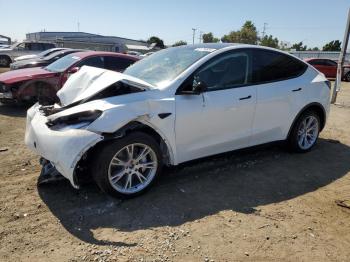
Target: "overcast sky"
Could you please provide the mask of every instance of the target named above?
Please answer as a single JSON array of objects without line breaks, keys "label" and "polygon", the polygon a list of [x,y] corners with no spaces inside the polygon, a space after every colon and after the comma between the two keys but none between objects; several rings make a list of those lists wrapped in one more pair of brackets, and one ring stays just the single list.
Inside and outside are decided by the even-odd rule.
[{"label": "overcast sky", "polygon": [[[79,21],[80,31],[138,39],[146,39],[153,35],[159,36],[168,45],[180,40],[192,43],[192,28],[198,28],[198,32],[213,32],[216,37],[220,37],[230,31],[239,29],[246,20],[251,20],[261,34],[265,22],[267,24],[265,33],[274,35],[281,40],[293,43],[302,41],[310,47],[321,47],[327,42],[337,39],[342,41],[344,33],[348,9],[350,5],[350,0],[320,0],[316,1],[300,0],[289,1],[281,0],[248,0],[244,1],[222,0],[125,0],[121,1],[117,0],[62,0],[58,1],[20,0],[0,0],[1,19],[0,26],[0,34],[6,35],[18,40],[23,40],[27,32],[48,31],[77,31]],[[195,39],[198,41],[199,33]]]}]

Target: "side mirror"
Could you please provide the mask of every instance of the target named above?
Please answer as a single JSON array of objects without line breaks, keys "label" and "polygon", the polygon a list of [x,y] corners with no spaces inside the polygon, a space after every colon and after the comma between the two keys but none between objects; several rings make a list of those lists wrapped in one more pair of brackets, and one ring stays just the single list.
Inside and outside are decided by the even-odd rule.
[{"label": "side mirror", "polygon": [[192,84],[191,89],[192,90],[186,90],[182,91],[183,94],[190,95],[198,95],[206,91],[207,87],[206,83],[203,81],[202,81],[197,77],[195,77]]},{"label": "side mirror", "polygon": [[69,69],[67,73],[69,74],[73,74],[77,72],[77,70],[78,72],[80,68],[78,67],[74,67],[70,69]]}]

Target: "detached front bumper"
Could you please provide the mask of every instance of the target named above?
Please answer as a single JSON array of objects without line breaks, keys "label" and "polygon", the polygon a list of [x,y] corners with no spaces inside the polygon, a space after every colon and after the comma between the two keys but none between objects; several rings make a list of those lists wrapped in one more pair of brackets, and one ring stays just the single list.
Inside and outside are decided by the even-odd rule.
[{"label": "detached front bumper", "polygon": [[70,180],[71,184],[76,188],[78,187],[74,180],[74,172],[76,165],[84,153],[90,148],[103,139],[103,136],[85,129],[66,129],[58,131],[52,130],[46,126],[47,118],[39,112],[39,105],[37,103],[27,111],[27,118],[25,138],[25,144],[33,151],[37,154],[50,161],[63,176]]}]

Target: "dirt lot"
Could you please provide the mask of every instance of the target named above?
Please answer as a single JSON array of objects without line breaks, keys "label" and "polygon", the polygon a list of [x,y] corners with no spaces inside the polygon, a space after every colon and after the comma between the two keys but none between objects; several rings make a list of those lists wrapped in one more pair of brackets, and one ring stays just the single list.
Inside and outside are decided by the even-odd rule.
[{"label": "dirt lot", "polygon": [[77,191],[64,181],[51,185],[37,187],[37,180],[40,170],[37,157],[24,147],[25,109],[0,105],[0,148],[6,151],[0,152],[0,261],[294,261],[350,261],[350,209],[336,205],[336,200],[350,200],[350,84],[344,85],[339,97],[340,105],[332,106],[330,118],[318,144],[312,152],[305,154],[290,154],[282,146],[271,146],[241,151],[190,163],[175,169],[168,169],[150,192],[136,199],[125,201],[116,200],[101,193],[94,184],[90,184]]}]

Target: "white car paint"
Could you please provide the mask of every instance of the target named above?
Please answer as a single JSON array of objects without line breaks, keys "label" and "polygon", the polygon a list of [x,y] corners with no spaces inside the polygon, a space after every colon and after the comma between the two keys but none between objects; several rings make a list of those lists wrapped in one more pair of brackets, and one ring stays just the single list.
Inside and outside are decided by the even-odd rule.
[{"label": "white car paint", "polygon": [[[77,105],[47,117],[40,113],[38,103],[28,110],[25,143],[38,154],[51,161],[60,173],[71,181],[73,186],[78,187],[74,180],[74,170],[77,163],[83,154],[97,143],[104,139],[104,134],[113,133],[132,121],[136,121],[152,127],[163,139],[169,152],[169,164],[176,165],[183,162],[202,157],[268,142],[286,139],[293,121],[304,106],[313,103],[318,103],[322,105],[328,116],[329,108],[329,89],[325,83],[326,78],[310,66],[302,76],[287,80],[277,82],[206,92],[196,95],[176,95],[176,91],[183,81],[202,65],[212,58],[227,51],[242,48],[239,44],[214,50],[190,66],[171,81],[160,84],[156,87],[141,80],[124,74],[88,67],[84,67],[77,73],[71,76],[64,86],[58,93],[62,105],[67,105],[90,97],[117,81],[127,81],[146,91],[94,100]],[[103,112],[101,116],[89,125],[85,127],[68,126],[61,130],[53,130],[46,126],[46,121],[88,110],[99,110]],[[157,114],[166,113],[172,113],[169,117],[162,119]],[[301,87],[301,93],[292,91]],[[248,48],[258,48],[253,45]]]}]

